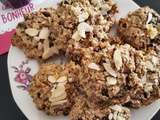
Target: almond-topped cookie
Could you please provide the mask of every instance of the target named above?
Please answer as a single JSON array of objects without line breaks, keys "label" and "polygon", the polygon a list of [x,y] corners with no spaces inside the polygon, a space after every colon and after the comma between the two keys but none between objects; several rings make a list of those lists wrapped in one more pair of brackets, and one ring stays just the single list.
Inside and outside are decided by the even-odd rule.
[{"label": "almond-topped cookie", "polygon": [[138,49],[146,49],[146,47],[151,46],[153,46],[153,44],[159,44],[160,38],[160,16],[157,12],[152,9],[148,7],[142,7],[133,12],[129,13],[127,17],[125,18],[121,18],[119,22],[119,26],[118,31],[119,36],[121,37],[123,41],[128,43],[132,45],[134,47]]},{"label": "almond-topped cookie", "polygon": [[43,60],[48,58],[54,54],[58,54],[59,52],[57,48],[53,43],[53,41],[55,40],[51,39],[50,31],[50,27],[54,19],[56,19],[55,9],[53,8],[43,8],[45,9],[41,9],[37,12],[35,12],[28,14],[26,14],[24,18],[25,21],[21,23],[19,23],[16,29],[16,32],[12,39],[12,44],[23,50],[26,55],[31,58],[40,59],[42,59]]},{"label": "almond-topped cookie", "polygon": [[[59,115],[61,114],[68,115],[69,113],[75,96],[77,96],[76,91],[69,91],[66,85],[73,81],[76,75],[77,74],[72,74],[74,70],[75,70],[79,67],[72,63],[73,62],[70,63],[66,65],[47,64],[42,64],[39,71],[33,78],[29,87],[29,93],[33,99],[33,101],[40,110],[42,110],[48,114],[53,115]],[[70,89],[74,87],[73,84],[70,84]],[[72,98],[72,101],[69,99]],[[67,94],[69,94],[69,98],[68,96]]]},{"label": "almond-topped cookie", "polygon": [[[105,1],[97,0],[99,1],[79,0],[63,0],[59,5],[57,9],[57,14],[62,17],[60,17],[59,21],[59,25],[53,23],[52,28],[52,33],[51,33],[55,40],[57,38],[60,43],[64,43],[63,51],[66,52],[66,46],[67,48],[71,46],[76,48],[79,47],[86,47],[84,48],[92,47],[96,46],[99,42],[104,41],[108,38],[108,33],[111,27],[114,23],[113,17],[112,17],[117,11],[116,3],[115,5],[112,1]],[[99,6],[103,4],[103,10],[101,7]]]},{"label": "almond-topped cookie", "polygon": [[[137,52],[135,62],[135,71],[130,73],[128,77],[128,81],[130,86],[129,87],[131,88],[128,88],[132,91],[130,95],[131,96],[131,100],[126,104],[131,107],[138,108],[145,105],[145,106],[150,104],[154,102],[156,100],[160,98],[160,73],[159,75],[160,67],[160,58],[158,54],[155,51],[151,50],[146,53],[141,52]],[[136,85],[138,87],[132,87]]]},{"label": "almond-topped cookie", "polygon": [[83,96],[81,96],[77,98],[77,102],[76,103],[73,107],[70,114],[70,120],[129,120],[131,119],[130,110],[127,108],[120,105],[116,105],[108,107],[107,106],[99,107],[96,105],[94,105],[87,101],[87,99]]},{"label": "almond-topped cookie", "polygon": [[[86,93],[87,96],[90,101],[101,106],[105,105],[104,104],[108,106],[116,104],[122,104],[127,103],[130,99],[129,90],[125,89],[128,83],[127,82],[127,76],[130,72],[134,70],[134,64],[132,60],[134,50],[132,47],[131,49],[129,45],[120,45],[122,46],[115,45],[111,45],[108,43],[109,44],[105,46],[107,47],[100,48],[100,50],[98,51],[94,51],[90,50],[95,54],[90,54],[90,56],[86,56],[81,59],[82,65],[82,71],[83,71],[79,78],[80,84],[83,88]],[[99,54],[99,57],[94,55]],[[128,58],[126,58],[127,56],[128,54]]]},{"label": "almond-topped cookie", "polygon": [[71,8],[73,12],[76,17],[77,21],[77,25],[75,27],[73,31],[73,34],[70,41],[69,42],[69,46],[76,47],[74,48],[81,47],[79,48],[83,47],[87,48],[90,47],[94,47],[100,43],[102,41],[106,41],[108,38],[108,33],[111,27],[114,23],[114,21],[113,17],[116,13],[117,11],[117,7],[115,3],[112,2],[114,1],[108,0],[110,1],[100,0],[77,0],[65,0],[60,4],[63,6],[71,7]]},{"label": "almond-topped cookie", "polygon": [[[80,89],[81,87],[90,101],[101,106],[106,105],[122,104],[131,103],[129,107],[139,107],[145,105],[147,105],[160,98],[159,93],[159,76],[158,72],[160,69],[159,55],[153,50],[148,50],[150,51],[145,52],[141,50],[137,50],[128,44],[120,45],[105,43],[104,45],[95,50],[90,48],[86,48],[75,50],[73,55],[76,55],[72,58],[75,58],[77,63],[82,67],[81,72],[78,77]],[[144,77],[147,79],[144,81]]]}]

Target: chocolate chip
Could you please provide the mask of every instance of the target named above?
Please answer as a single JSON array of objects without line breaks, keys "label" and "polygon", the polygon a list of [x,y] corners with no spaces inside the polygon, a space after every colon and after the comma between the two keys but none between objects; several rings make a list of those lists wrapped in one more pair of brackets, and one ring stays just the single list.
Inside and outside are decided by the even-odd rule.
[{"label": "chocolate chip", "polygon": [[63,115],[66,116],[70,113],[67,111],[63,111]]},{"label": "chocolate chip", "polygon": [[45,17],[50,17],[51,16],[49,12],[44,11],[43,14]]},{"label": "chocolate chip", "polygon": [[101,91],[101,94],[104,96],[108,96],[108,91],[107,90],[103,88]]},{"label": "chocolate chip", "polygon": [[108,120],[108,118],[109,117],[106,116],[102,117],[102,120]]}]

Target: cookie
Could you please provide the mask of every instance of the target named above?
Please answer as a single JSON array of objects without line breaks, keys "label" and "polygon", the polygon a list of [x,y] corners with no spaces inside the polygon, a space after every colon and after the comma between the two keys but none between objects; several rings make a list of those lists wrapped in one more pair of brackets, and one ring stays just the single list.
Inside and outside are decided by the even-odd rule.
[{"label": "cookie", "polygon": [[[130,52],[132,49],[128,51],[125,49],[130,49],[126,47],[130,47],[129,45],[119,46],[119,49],[116,50],[116,45],[111,45],[108,43],[103,43],[104,46],[98,47],[100,48],[95,51],[94,49],[82,49],[77,51],[79,52],[77,56],[82,56],[78,62],[80,65],[81,63],[82,71],[78,76],[79,80],[79,84],[83,87],[82,88],[85,92],[89,100],[94,103],[102,106],[105,104],[109,106],[111,105],[118,104],[123,104],[129,101],[130,97],[129,98],[129,93],[130,92],[125,89],[127,82],[126,83],[126,78],[130,68],[126,67],[127,63],[125,60],[124,63],[126,63],[126,65],[122,65],[122,58],[120,58],[120,62],[117,60],[122,56],[118,55],[120,51],[118,50],[122,49]],[[128,62],[128,65],[130,63],[132,58],[130,58]]]},{"label": "cookie", "polygon": [[116,5],[111,1],[88,1],[82,0],[80,0],[84,2],[79,3],[81,2],[74,3],[76,2],[71,2],[72,4],[71,9],[73,10],[78,22],[73,32],[72,38],[69,43],[70,47],[72,45],[73,48],[81,48],[85,47],[86,48],[91,47],[95,47],[101,41],[106,41],[107,38],[108,40],[108,33],[111,27],[114,23],[113,17],[112,17],[117,11]]},{"label": "cookie", "polygon": [[[159,55],[157,55],[155,51],[151,50],[146,53],[140,54],[142,55],[137,56],[135,60],[136,66],[135,72],[131,72],[128,77],[128,81],[130,86],[131,91],[134,91],[130,94],[131,100],[125,105],[131,106],[129,107],[139,108],[139,107],[148,105],[152,103],[156,100],[160,98],[160,82],[159,78],[160,78],[159,74],[160,66],[160,60]],[[136,85],[138,86],[136,87],[132,87]]]},{"label": "cookie", "polygon": [[[59,31],[64,31],[59,35],[63,37],[61,41],[65,41],[67,37],[68,46],[77,47],[84,47],[88,48],[89,47],[94,46],[100,41],[107,39],[108,37],[107,33],[108,33],[111,27],[114,23],[113,17],[112,16],[117,12],[117,8],[115,4],[111,1],[98,1],[80,0],[63,0],[57,9],[60,12],[58,12],[62,19],[61,24],[61,25],[65,27],[61,30]],[[53,32],[52,32],[54,35],[54,32],[57,27],[53,25]],[[70,32],[69,36],[68,33],[63,30],[68,29]],[[65,14],[64,14],[60,11],[64,11]],[[68,10],[68,13],[65,12]],[[68,35],[68,37],[64,36],[67,35]]]},{"label": "cookie", "polygon": [[[65,91],[68,91],[66,85],[74,79],[75,73],[74,76],[71,72],[71,70],[74,74],[73,70],[77,67],[76,66],[74,63],[70,63],[66,65],[47,64],[44,64],[40,66],[40,68],[39,72],[35,75],[34,76],[29,87],[29,93],[33,99],[33,101],[39,109],[44,111],[48,114],[53,115],[61,115],[59,114],[67,115],[69,114],[72,104],[67,96],[67,92]],[[70,97],[72,98],[76,97],[71,93],[74,91],[70,91]],[[73,88],[71,84],[71,88]],[[75,94],[75,91],[74,92]]]},{"label": "cookie", "polygon": [[147,49],[148,46],[153,46],[154,42],[155,44],[159,44],[160,34],[160,18],[159,14],[152,9],[148,7],[142,7],[131,13],[130,12],[126,18],[121,18],[119,22],[119,24],[118,33],[121,38],[124,42],[128,43],[137,49]]},{"label": "cookie", "polygon": [[88,102],[85,98],[81,96],[82,97],[77,98],[77,102],[76,103],[73,107],[70,113],[70,120],[117,120],[119,119],[130,120],[130,110],[128,108],[124,107],[123,107],[120,105],[116,105],[108,107],[104,106],[102,107],[98,107],[94,105],[92,105],[89,103]]},{"label": "cookie", "polygon": [[58,54],[59,52],[55,45],[54,47],[53,41],[55,41],[51,38],[50,33],[50,28],[52,21],[58,16],[55,16],[55,9],[51,8],[45,8],[38,11],[39,12],[35,12],[28,14],[27,13],[24,17],[24,22],[18,24],[17,29],[16,27],[16,32],[12,39],[12,44],[23,50],[26,55],[31,58],[40,59],[42,59],[43,60],[48,58],[54,54]]},{"label": "cookie", "polygon": [[[159,56],[154,50],[150,50],[146,52],[141,50],[137,50],[128,44],[120,45],[112,44],[112,45],[108,43],[103,46],[99,47],[96,52],[94,49],[88,48],[80,49],[75,52],[76,56],[80,56],[77,62],[82,66],[81,72],[78,77],[79,85],[83,90],[90,101],[101,106],[106,105],[111,106],[109,105],[121,104],[134,103],[129,105],[131,107],[139,107],[144,105],[148,105],[157,99],[159,99],[159,78],[158,71],[160,70],[159,65],[160,65],[159,60]],[[150,86],[152,90],[148,94],[146,90]],[[144,75],[147,75],[146,81],[144,83]],[[151,76],[152,76],[154,80],[151,80]],[[153,61],[150,59],[154,59]]]}]

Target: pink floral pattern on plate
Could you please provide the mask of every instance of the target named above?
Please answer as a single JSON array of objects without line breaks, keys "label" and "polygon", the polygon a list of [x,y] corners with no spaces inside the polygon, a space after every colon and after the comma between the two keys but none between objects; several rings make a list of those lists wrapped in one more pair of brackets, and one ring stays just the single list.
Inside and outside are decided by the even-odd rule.
[{"label": "pink floral pattern on plate", "polygon": [[22,62],[18,67],[14,66],[11,67],[15,70],[14,71],[16,74],[15,78],[14,78],[16,82],[20,84],[21,85],[17,85],[17,87],[23,89],[24,90],[28,90],[28,87],[30,82],[32,78],[32,75],[30,74],[31,68],[29,67],[24,67],[29,64],[27,63],[29,62],[27,59],[26,61],[22,61]]}]

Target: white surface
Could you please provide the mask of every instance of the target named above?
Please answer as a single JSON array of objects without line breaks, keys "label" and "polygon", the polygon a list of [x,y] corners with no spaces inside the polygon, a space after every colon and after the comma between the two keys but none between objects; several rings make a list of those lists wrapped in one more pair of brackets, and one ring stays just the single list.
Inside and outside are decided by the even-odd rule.
[{"label": "white surface", "polygon": [[[22,61],[27,59],[23,53],[22,51],[15,47],[11,47],[8,56],[8,68],[10,83],[13,96],[15,101],[21,110],[29,120],[68,120],[68,118],[63,116],[57,117],[52,117],[48,116],[44,113],[36,109],[36,108],[31,98],[26,91],[24,91],[16,87],[17,85],[18,84],[14,81],[15,73],[11,66],[18,66]],[[132,110],[132,120],[150,120],[159,109],[160,103],[160,101],[157,101],[151,105],[148,106],[137,110]],[[117,15],[118,19],[119,17],[123,17],[130,11],[132,11],[139,7],[132,1],[130,0],[114,0],[117,2],[120,12],[121,13]],[[38,65],[36,61],[30,59],[29,66],[31,69],[32,75],[36,73],[38,69]],[[49,6],[53,4],[54,3],[46,5],[46,6],[50,5]],[[55,0],[57,1],[59,0]]]}]

